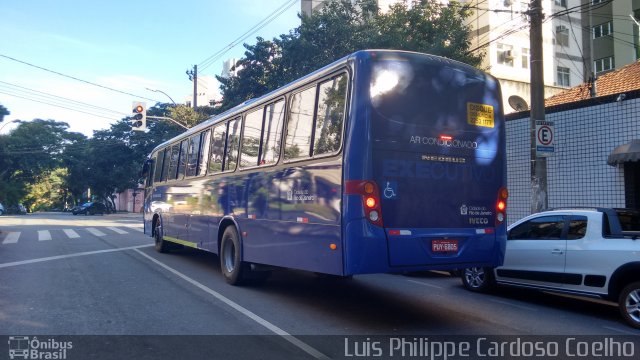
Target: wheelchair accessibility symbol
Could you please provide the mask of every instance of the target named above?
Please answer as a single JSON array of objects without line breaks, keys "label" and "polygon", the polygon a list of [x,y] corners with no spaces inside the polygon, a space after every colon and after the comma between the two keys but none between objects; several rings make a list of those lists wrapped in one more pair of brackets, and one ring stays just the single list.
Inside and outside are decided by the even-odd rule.
[{"label": "wheelchair accessibility symbol", "polygon": [[394,199],[396,198],[397,190],[397,182],[393,181],[387,181],[385,187],[383,191],[383,194],[386,199]]}]

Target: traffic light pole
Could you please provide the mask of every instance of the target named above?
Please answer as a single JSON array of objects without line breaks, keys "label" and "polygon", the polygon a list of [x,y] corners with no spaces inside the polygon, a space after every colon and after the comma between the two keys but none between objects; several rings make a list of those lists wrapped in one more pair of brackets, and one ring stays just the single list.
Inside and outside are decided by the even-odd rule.
[{"label": "traffic light pole", "polygon": [[189,128],[175,120],[171,118],[167,117],[152,116],[148,116],[145,118],[155,120],[168,120],[185,129],[188,130]]}]

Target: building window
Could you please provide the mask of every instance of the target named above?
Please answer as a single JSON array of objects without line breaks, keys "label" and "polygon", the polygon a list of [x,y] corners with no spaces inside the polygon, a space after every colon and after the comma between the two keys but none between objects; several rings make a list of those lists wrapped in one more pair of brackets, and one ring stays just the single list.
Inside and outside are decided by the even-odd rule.
[{"label": "building window", "polygon": [[569,29],[566,27],[562,25],[556,27],[556,44],[564,47],[568,47],[569,45]]},{"label": "building window", "polygon": [[594,68],[596,72],[596,74],[602,72],[610,70],[614,68],[614,61],[613,57],[609,57],[600,59],[594,61]]},{"label": "building window", "polygon": [[556,0],[554,1],[556,5],[561,6],[566,8],[567,6],[567,1],[565,0]]},{"label": "building window", "polygon": [[520,51],[522,51],[521,56],[522,64],[522,68],[528,69],[529,68],[530,58],[529,48],[524,48]]},{"label": "building window", "polygon": [[504,65],[513,67],[514,65],[514,61],[513,46],[500,43],[498,44],[497,45],[497,56],[498,64],[502,64]]},{"label": "building window", "polygon": [[593,37],[594,39],[612,34],[613,31],[612,26],[612,22],[610,21],[593,27]]},{"label": "building window", "polygon": [[560,86],[569,87],[570,85],[570,69],[568,68],[558,66],[557,71],[557,85]]}]

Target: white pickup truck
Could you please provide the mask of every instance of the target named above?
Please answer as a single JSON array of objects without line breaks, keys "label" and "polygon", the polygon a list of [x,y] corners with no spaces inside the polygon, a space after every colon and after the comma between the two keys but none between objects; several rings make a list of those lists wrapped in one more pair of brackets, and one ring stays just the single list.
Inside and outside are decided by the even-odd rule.
[{"label": "white pickup truck", "polygon": [[632,327],[640,328],[640,210],[601,208],[577,208],[541,212],[526,217],[509,226],[504,266],[496,268],[466,268],[461,274],[463,284],[468,289],[474,291],[486,291],[496,284],[533,288],[602,298],[616,302],[625,321]]}]

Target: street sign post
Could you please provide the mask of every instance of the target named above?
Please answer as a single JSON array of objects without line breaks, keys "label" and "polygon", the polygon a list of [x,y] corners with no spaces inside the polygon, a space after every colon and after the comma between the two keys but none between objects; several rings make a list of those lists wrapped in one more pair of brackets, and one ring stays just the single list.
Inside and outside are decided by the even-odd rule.
[{"label": "street sign post", "polygon": [[550,121],[536,120],[536,156],[543,157],[550,156],[554,154],[555,149],[554,142],[555,138],[554,133],[554,123]]}]

